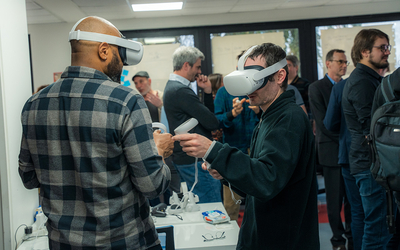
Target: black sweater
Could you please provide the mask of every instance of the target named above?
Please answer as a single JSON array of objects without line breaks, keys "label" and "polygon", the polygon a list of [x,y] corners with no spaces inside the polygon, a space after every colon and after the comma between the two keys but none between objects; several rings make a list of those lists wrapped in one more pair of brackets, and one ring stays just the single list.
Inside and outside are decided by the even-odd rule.
[{"label": "black sweater", "polygon": [[[184,122],[191,118],[196,118],[199,123],[190,133],[196,133],[205,136],[211,140],[211,131],[217,129],[220,124],[212,111],[213,109],[212,95],[205,94],[204,97],[205,103],[208,107],[201,103],[198,97],[191,88],[177,81],[169,80],[166,85],[163,98],[164,103],[164,107],[168,121],[170,131],[173,136],[175,129]],[[182,149],[178,142],[175,142],[174,146],[173,159],[174,163],[181,165],[194,163],[194,158],[187,155]],[[209,101],[209,97],[211,97],[211,102]]]},{"label": "black sweater", "polygon": [[382,79],[382,78],[379,74],[369,67],[359,62],[348,78],[343,91],[342,102],[342,106],[345,117],[346,123],[351,134],[351,141],[349,157],[350,170],[353,175],[363,171],[369,170],[371,165],[371,158],[369,145],[366,142],[365,136],[366,136],[370,133],[371,113],[375,92]]},{"label": "black sweater", "polygon": [[247,155],[227,144],[216,143],[207,157],[207,162],[211,163],[211,168],[216,169],[232,186],[239,194],[246,194],[245,212],[240,232],[237,249],[263,249],[296,250],[319,250],[317,199],[317,187],[316,180],[314,138],[308,118],[299,106],[294,103],[293,91],[282,93],[263,114],[258,126],[254,130],[251,145],[251,156]]}]

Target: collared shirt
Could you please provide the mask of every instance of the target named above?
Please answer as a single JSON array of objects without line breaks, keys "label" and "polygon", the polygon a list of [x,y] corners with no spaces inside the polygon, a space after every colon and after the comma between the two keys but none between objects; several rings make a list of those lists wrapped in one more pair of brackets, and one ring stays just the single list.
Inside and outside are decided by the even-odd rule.
[{"label": "collared shirt", "polygon": [[191,84],[191,82],[187,79],[179,75],[172,73],[171,73],[169,77],[169,80],[173,81],[177,81],[181,83],[186,86],[190,87],[191,88],[190,82]]},{"label": "collared shirt", "polygon": [[[327,73],[326,75],[329,80],[330,80],[333,85],[336,85],[334,84],[339,83],[337,82],[335,82]],[[339,82],[343,80],[342,79],[342,77],[341,80]]]},{"label": "collared shirt", "polygon": [[51,246],[58,250],[64,244],[76,249],[145,249],[160,244],[149,211],[150,209],[146,198],[153,198],[164,192],[169,184],[170,172],[158,154],[152,135],[151,120],[143,97],[136,91],[113,82],[103,73],[94,69],[74,66],[66,69],[58,81],[34,95],[26,103],[22,112],[23,133],[19,158],[19,172],[25,187],[30,189],[40,187],[40,200],[44,213],[48,218],[47,227]]},{"label": "collared shirt", "polygon": [[169,80],[173,81],[177,81],[181,83],[186,86],[190,87],[194,92],[197,96],[197,82],[195,81],[191,82],[187,79],[179,75],[172,73],[171,72],[169,79]]}]

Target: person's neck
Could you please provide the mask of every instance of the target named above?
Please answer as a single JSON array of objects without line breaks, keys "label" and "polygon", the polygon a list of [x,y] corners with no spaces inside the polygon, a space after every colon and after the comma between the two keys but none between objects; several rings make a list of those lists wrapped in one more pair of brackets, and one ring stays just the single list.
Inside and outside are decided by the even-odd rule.
[{"label": "person's neck", "polygon": [[151,94],[156,95],[156,91],[155,91],[151,89],[144,95],[143,94],[143,98],[144,96],[145,98],[148,93],[153,93]]},{"label": "person's neck", "polygon": [[99,71],[103,73],[105,73],[102,67],[103,66],[98,63],[93,63],[93,61],[89,60],[88,56],[85,56],[80,54],[74,53],[72,53],[71,56],[71,66],[78,66],[91,68]]},{"label": "person's neck", "polygon": [[380,73],[378,68],[377,68],[369,62],[369,60],[365,58],[364,58],[357,63],[360,63],[370,68],[379,74]]},{"label": "person's neck", "polygon": [[328,76],[334,81],[337,83],[338,82],[342,79],[342,76],[336,75],[334,75],[328,72]]},{"label": "person's neck", "polygon": [[292,77],[289,76],[288,79],[288,84],[291,84],[296,77],[298,75],[296,75]]},{"label": "person's neck", "polygon": [[173,73],[182,77],[190,81],[187,77],[187,76],[184,71],[180,70],[176,71],[173,72]]},{"label": "person's neck", "polygon": [[265,112],[278,98],[284,91],[281,89],[283,88],[281,88],[275,97],[271,102],[266,103],[259,106],[262,111]]}]

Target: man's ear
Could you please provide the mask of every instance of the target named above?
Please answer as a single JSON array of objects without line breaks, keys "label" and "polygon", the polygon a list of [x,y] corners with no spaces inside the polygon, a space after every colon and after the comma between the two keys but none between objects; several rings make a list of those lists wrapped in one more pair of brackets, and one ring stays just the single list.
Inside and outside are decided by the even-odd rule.
[{"label": "man's ear", "polygon": [[286,70],[282,68],[282,69],[279,70],[276,75],[277,75],[277,83],[280,84],[285,80],[286,76]]},{"label": "man's ear", "polygon": [[111,53],[110,49],[111,49],[109,44],[105,42],[103,42],[99,45],[98,50],[99,57],[102,61],[102,62],[106,61],[109,56],[110,58],[110,53]]},{"label": "man's ear", "polygon": [[325,61],[326,68],[329,69],[329,64],[330,66],[331,61],[327,60],[329,61]]},{"label": "man's ear", "polygon": [[368,50],[366,49],[361,52],[363,58],[367,58],[371,52],[371,50]]},{"label": "man's ear", "polygon": [[151,84],[151,78],[148,78],[148,82],[150,86]]},{"label": "man's ear", "polygon": [[183,70],[188,71],[191,67],[189,63],[190,62],[185,62],[182,67],[182,69],[185,69]]}]

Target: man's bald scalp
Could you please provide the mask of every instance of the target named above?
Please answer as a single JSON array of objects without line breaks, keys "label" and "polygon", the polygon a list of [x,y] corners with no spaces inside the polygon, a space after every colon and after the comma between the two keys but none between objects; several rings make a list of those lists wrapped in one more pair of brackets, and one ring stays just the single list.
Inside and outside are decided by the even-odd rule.
[{"label": "man's bald scalp", "polygon": [[[92,32],[97,33],[109,35],[116,36],[120,37],[120,33],[119,31],[112,23],[105,19],[99,17],[93,16],[91,16],[86,18],[79,23],[75,29],[75,31],[79,30],[88,32]],[[94,42],[82,40],[76,41],[78,40],[71,40],[71,47],[72,53],[73,53],[81,52],[84,48],[81,47],[83,46],[90,46],[97,45],[97,42]]]}]

